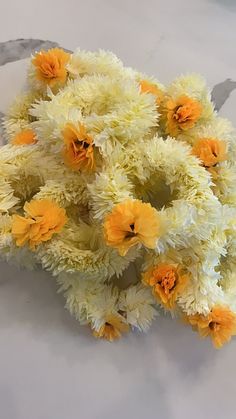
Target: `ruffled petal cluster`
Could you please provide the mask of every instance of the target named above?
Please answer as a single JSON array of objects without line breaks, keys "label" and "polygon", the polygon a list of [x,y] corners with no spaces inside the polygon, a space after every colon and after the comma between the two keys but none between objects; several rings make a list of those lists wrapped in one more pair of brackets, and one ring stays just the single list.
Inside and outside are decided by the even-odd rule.
[{"label": "ruffled petal cluster", "polygon": [[40,51],[31,58],[26,90],[15,99],[3,121],[4,135],[9,143],[0,149],[0,255],[7,260],[31,269],[39,265],[52,273],[65,297],[67,310],[82,324],[86,324],[96,338],[114,341],[132,330],[147,331],[158,314],[168,311],[174,316],[182,319],[203,337],[209,337],[217,348],[229,341],[236,329],[236,133],[230,122],[218,116],[204,79],[194,74],[179,77],[165,86],[154,78],[127,67],[112,53],[103,51],[89,52],[78,49],[72,54],[58,48]]}]

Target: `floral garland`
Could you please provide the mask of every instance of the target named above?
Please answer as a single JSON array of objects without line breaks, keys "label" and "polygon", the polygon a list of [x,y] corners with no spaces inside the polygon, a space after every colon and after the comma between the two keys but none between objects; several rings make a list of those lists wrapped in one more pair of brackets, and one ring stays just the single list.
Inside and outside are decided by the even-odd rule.
[{"label": "floral garland", "polygon": [[218,117],[203,79],[195,74],[176,78],[169,86],[164,86],[156,80],[124,66],[116,56],[109,52],[99,51],[95,53],[77,50],[73,55],[55,47],[48,51],[40,51],[33,56],[29,65],[27,90],[16,99],[4,120],[5,135],[9,143],[0,149],[0,255],[8,261],[30,268],[40,265],[54,275],[66,300],[66,306],[81,324],[87,324],[95,337],[112,341],[132,329],[146,331],[159,312],[165,310],[182,319],[203,337],[210,336],[215,347],[219,348],[236,333],[236,162],[236,136],[230,122]]}]

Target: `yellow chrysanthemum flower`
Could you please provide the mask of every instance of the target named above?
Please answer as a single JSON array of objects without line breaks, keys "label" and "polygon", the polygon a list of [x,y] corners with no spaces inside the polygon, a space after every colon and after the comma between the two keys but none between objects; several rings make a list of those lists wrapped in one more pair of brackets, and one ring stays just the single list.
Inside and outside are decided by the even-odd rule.
[{"label": "yellow chrysanthemum flower", "polygon": [[225,142],[215,138],[202,138],[197,141],[193,147],[192,152],[195,155],[201,160],[204,167],[209,168],[213,167],[218,163],[226,160],[227,159],[226,150],[226,144]]},{"label": "yellow chrysanthemum flower", "polygon": [[159,219],[157,211],[150,204],[142,202],[138,200],[128,200],[115,206],[110,214],[108,214],[105,220],[104,227],[106,243],[110,246],[117,248],[121,256],[125,256],[129,249],[139,243],[151,249],[155,248],[157,239],[159,234]]},{"label": "yellow chrysanthemum flower", "polygon": [[43,242],[50,240],[54,234],[60,232],[67,220],[65,209],[59,207],[51,201],[47,200],[33,200],[33,201],[25,203],[24,208],[26,214],[25,218],[16,214],[13,215],[12,230],[13,237],[15,238],[17,246],[21,247],[27,243],[33,251],[36,246]]},{"label": "yellow chrysanthemum flower", "polygon": [[156,103],[159,105],[161,102],[163,98],[163,93],[161,89],[156,85],[154,83],[150,83],[150,82],[144,79],[139,82],[141,92],[144,93],[149,93],[155,96],[156,100]]},{"label": "yellow chrysanthemum flower", "polygon": [[188,274],[184,273],[182,267],[178,265],[174,265],[161,263],[155,266],[151,267],[148,271],[143,274],[143,282],[148,285],[152,287],[153,294],[157,300],[161,302],[166,308],[170,309],[174,308],[177,299],[184,289],[187,283],[188,279]]},{"label": "yellow chrysanthemum flower", "polygon": [[218,349],[226,343],[230,341],[231,337],[236,334],[236,314],[231,311],[228,307],[220,306],[215,306],[207,316],[205,316],[198,314],[190,316],[185,316],[184,320],[188,322],[192,326],[194,330],[198,331],[199,335],[204,338],[205,337],[210,336],[212,340],[214,346]]},{"label": "yellow chrysanthemum flower", "polygon": [[117,314],[112,314],[108,316],[107,316],[105,320],[105,323],[100,327],[98,331],[94,330],[93,335],[97,338],[103,338],[111,342],[121,337],[122,333],[125,333],[129,331],[129,327],[122,316]]},{"label": "yellow chrysanthemum flower", "polygon": [[31,129],[25,129],[16,134],[13,138],[11,142],[14,145],[21,146],[19,145],[24,145],[35,144],[37,141],[35,132]]},{"label": "yellow chrysanthemum flower", "polygon": [[31,63],[35,66],[36,70],[36,78],[40,81],[51,87],[58,83],[63,84],[66,80],[67,74],[66,65],[69,61],[70,55],[63,50],[58,48],[53,48],[47,51],[43,50],[36,54]]},{"label": "yellow chrysanthemum flower", "polygon": [[201,104],[197,101],[186,96],[182,95],[176,101],[170,98],[166,100],[163,109],[163,114],[166,119],[165,124],[165,129],[166,133],[174,137],[178,135],[181,131],[185,131],[193,128],[195,124],[198,120],[202,112],[202,108]]},{"label": "yellow chrysanthemum flower", "polygon": [[78,129],[73,123],[67,123],[63,131],[63,135],[65,147],[64,146],[63,154],[65,163],[73,170],[93,170],[95,166],[94,155],[94,151],[93,140],[91,136],[86,132],[85,126],[80,123]]}]

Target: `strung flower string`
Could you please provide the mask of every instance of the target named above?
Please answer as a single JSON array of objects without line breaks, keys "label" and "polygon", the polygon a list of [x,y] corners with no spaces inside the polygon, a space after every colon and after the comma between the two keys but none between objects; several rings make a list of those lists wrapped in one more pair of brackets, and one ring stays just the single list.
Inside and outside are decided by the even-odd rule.
[{"label": "strung flower string", "polygon": [[114,54],[105,51],[87,52],[79,49],[71,55],[59,48],[34,53],[29,66],[26,91],[15,100],[3,121],[4,135],[9,141],[0,151],[0,257],[30,267],[36,262],[55,276],[66,301],[66,307],[79,322],[88,326],[96,338],[114,341],[130,330],[147,331],[157,314],[170,310],[172,315],[181,318],[186,315],[187,322],[203,337],[209,336],[216,347],[222,347],[236,332],[236,260],[235,220],[236,200],[236,160],[235,134],[230,122],[218,116],[204,80],[196,74],[178,77],[165,87],[153,77],[143,77],[136,69],[126,68]]}]

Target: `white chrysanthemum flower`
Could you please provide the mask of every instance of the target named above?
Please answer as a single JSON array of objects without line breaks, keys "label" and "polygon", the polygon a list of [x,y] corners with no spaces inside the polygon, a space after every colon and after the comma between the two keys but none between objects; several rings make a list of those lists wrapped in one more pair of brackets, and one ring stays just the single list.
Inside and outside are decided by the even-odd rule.
[{"label": "white chrysanthemum flower", "polygon": [[10,183],[3,180],[0,180],[0,212],[6,212],[17,204],[19,200],[20,199],[15,196],[14,195],[14,191]]},{"label": "white chrysanthemum flower", "polygon": [[135,77],[135,71],[132,69],[124,67],[122,62],[120,61],[116,55],[111,52],[107,51],[100,50],[97,52],[90,52],[78,49],[71,55],[70,61],[67,66],[70,76],[75,78],[82,77],[86,75],[93,75],[95,74],[108,76],[112,78],[124,77],[126,75],[129,77]]},{"label": "white chrysanthemum flower", "polygon": [[41,101],[33,106],[30,112],[37,120],[33,123],[33,127],[37,133],[39,141],[47,147],[57,144],[58,150],[60,150],[63,143],[62,138],[62,130],[67,121],[74,123],[80,122],[84,124],[94,140],[95,145],[101,148],[108,158],[108,151],[106,147],[106,141],[115,139],[122,142],[133,141],[137,140],[148,133],[153,127],[157,125],[158,114],[156,110],[155,102],[154,98],[149,95],[141,95],[137,83],[129,79],[114,79],[104,76],[93,76],[85,77],[77,80],[68,82],[67,86],[56,95],[51,95],[51,101]]},{"label": "white chrysanthemum flower", "polygon": [[[81,175],[77,174],[72,175],[72,174],[64,171],[56,180],[52,179],[47,180],[43,186],[41,186],[39,192],[34,196],[38,199],[50,199],[58,203],[62,207],[69,207],[72,203],[75,205],[81,204],[86,206],[88,203],[88,191],[86,187],[85,179]],[[57,170],[60,170],[59,166]]]},{"label": "white chrysanthemum flower", "polygon": [[109,169],[109,171],[97,175],[94,182],[88,185],[88,189],[90,193],[92,210],[93,209],[95,218],[102,219],[104,215],[111,210],[113,206],[127,199],[132,198],[132,185],[129,181],[123,169],[116,168],[114,167]]},{"label": "white chrysanthemum flower", "polygon": [[83,324],[88,324],[91,320],[91,310],[93,311],[92,303],[97,294],[99,295],[103,293],[105,287],[94,278],[87,280],[77,278],[75,275],[61,274],[58,278],[58,282],[61,286],[60,290],[66,289],[65,295],[66,301],[66,307],[73,316]]},{"label": "white chrysanthemum flower", "polygon": [[29,110],[34,102],[39,98],[38,94],[33,91],[28,91],[30,92],[20,94],[22,95],[17,96],[13,103],[8,110],[3,120],[3,125],[8,140],[10,141],[11,138],[19,132],[25,129],[31,128],[31,123],[33,122],[34,118],[30,115]]},{"label": "white chrysanthemum flower", "polygon": [[104,285],[102,292],[96,293],[93,297],[91,303],[90,311],[89,316],[91,320],[92,328],[97,331],[98,331],[105,322],[107,317],[113,314],[117,315],[119,310],[118,303],[119,294],[118,289],[108,285]]},{"label": "white chrysanthemum flower", "polygon": [[214,192],[218,198],[222,203],[223,204],[231,205],[235,206],[236,204],[236,190],[235,186],[236,184],[236,164],[232,164],[231,162],[222,162],[219,169],[217,172],[217,177],[214,181],[214,186],[213,188]]},{"label": "white chrysanthemum flower", "polygon": [[[224,305],[226,301],[225,294],[220,284],[221,274],[219,268],[221,262],[221,258],[224,258],[226,254],[226,237],[224,233],[216,228],[210,239],[211,242],[200,245],[196,245],[191,249],[190,254],[195,254],[195,259],[192,258],[192,262],[188,266],[188,270],[190,273],[190,280],[187,285],[182,294],[178,299],[178,303],[182,310],[189,315],[192,315],[198,313],[206,315],[208,314],[214,305],[220,304]],[[224,227],[227,228],[226,224]]]},{"label": "white chrysanthemum flower", "polygon": [[127,322],[133,327],[137,328],[141,331],[147,331],[151,324],[157,314],[157,311],[154,307],[156,302],[149,288],[143,286],[142,284],[138,284],[130,287],[127,290],[121,291],[119,302],[119,306],[121,311],[125,312],[127,318]]}]

